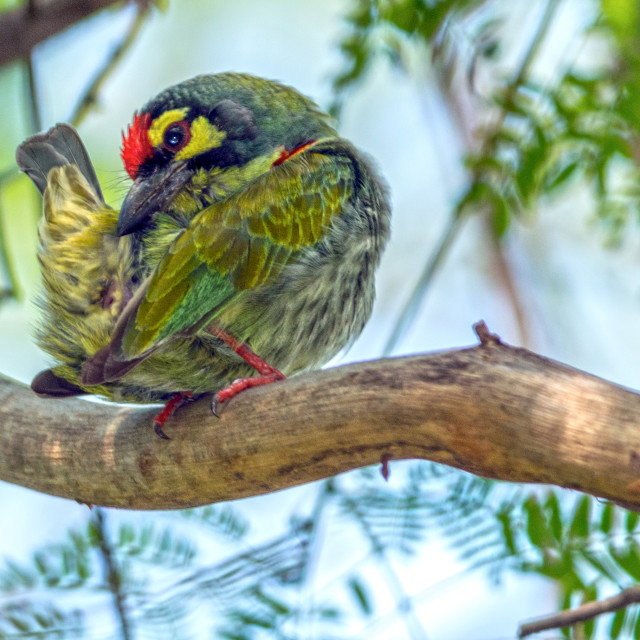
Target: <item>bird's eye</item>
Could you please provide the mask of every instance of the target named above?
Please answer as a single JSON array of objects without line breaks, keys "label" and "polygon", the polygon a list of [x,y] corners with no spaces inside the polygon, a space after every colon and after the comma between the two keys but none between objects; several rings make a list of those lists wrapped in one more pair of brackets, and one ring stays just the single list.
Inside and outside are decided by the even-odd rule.
[{"label": "bird's eye", "polygon": [[189,126],[186,121],[181,121],[169,125],[165,130],[163,137],[163,147],[169,151],[174,153],[184,148],[191,138],[191,134]]}]

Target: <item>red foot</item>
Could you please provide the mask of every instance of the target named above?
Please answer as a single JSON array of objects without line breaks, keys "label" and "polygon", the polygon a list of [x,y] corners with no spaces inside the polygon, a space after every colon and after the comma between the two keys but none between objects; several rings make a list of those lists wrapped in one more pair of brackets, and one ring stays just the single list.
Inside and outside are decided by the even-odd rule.
[{"label": "red foot", "polygon": [[169,418],[172,417],[177,410],[186,403],[194,399],[192,392],[187,391],[185,392],[181,392],[175,395],[168,401],[166,403],[162,411],[154,418],[153,423],[155,433],[160,437],[164,439],[169,439],[171,438],[164,433],[163,428]]},{"label": "red foot", "polygon": [[261,386],[285,379],[285,376],[275,369],[274,373],[258,377],[250,378],[243,378],[236,380],[229,386],[215,394],[211,403],[211,412],[217,417],[219,417],[218,409],[219,405],[223,403],[249,388]]},{"label": "red foot", "polygon": [[235,338],[225,331],[214,326],[210,326],[208,331],[222,340],[229,346],[261,375],[254,378],[242,378],[235,381],[228,387],[218,392],[213,398],[211,404],[212,413],[219,418],[218,409],[219,405],[240,393],[246,389],[258,386],[262,386],[274,382],[285,379],[285,375],[263,360],[246,345]]}]

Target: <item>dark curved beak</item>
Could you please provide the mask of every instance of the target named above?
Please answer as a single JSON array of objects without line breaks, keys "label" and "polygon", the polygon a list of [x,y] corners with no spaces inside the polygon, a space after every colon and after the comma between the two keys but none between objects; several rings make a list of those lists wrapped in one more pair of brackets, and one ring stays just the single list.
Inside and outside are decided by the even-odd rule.
[{"label": "dark curved beak", "polygon": [[117,225],[117,236],[126,235],[143,228],[155,213],[166,210],[178,193],[193,176],[193,171],[187,168],[187,162],[183,161],[155,169],[151,175],[136,178],[122,204]]}]

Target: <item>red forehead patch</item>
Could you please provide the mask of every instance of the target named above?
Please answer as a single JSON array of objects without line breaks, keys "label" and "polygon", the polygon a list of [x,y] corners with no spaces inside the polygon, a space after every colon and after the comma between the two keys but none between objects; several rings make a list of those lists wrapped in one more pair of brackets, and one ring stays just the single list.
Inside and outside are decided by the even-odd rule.
[{"label": "red forehead patch", "polygon": [[127,132],[122,134],[122,141],[121,156],[126,170],[132,179],[136,178],[141,164],[153,155],[152,147],[148,137],[148,132],[151,122],[151,118],[150,114],[141,114],[135,113],[133,123],[128,126]]}]

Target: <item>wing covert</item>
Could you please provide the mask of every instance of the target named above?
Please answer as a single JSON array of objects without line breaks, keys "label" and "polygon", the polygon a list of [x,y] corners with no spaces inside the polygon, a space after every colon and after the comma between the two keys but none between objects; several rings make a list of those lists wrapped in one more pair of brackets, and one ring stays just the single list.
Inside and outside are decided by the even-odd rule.
[{"label": "wing covert", "polygon": [[178,333],[184,334],[200,326],[228,304],[238,292],[254,288],[274,280],[285,266],[299,250],[317,243],[323,237],[335,216],[339,215],[355,187],[355,171],[352,159],[345,153],[326,153],[336,141],[322,140],[274,167],[240,192],[205,209],[196,216],[181,236],[176,239],[152,276],[145,292],[134,308],[126,310],[122,320],[128,324],[121,334],[120,355],[130,358],[138,357]]}]

